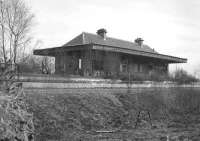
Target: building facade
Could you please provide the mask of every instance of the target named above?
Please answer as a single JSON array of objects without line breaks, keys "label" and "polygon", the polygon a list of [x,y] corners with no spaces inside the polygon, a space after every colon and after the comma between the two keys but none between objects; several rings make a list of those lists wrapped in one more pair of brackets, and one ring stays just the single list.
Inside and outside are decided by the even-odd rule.
[{"label": "building facade", "polygon": [[148,46],[143,44],[143,40],[140,38],[138,38],[133,42],[126,41],[108,37],[106,35],[106,29],[101,29],[97,31],[97,34],[86,33],[84,32],[73,39],[66,44],[60,47],[49,48],[47,49],[34,50],[34,55],[50,56],[55,57],[55,74],[70,75],[92,76],[95,77],[104,77],[126,75],[150,75],[153,73],[165,74],[168,73],[168,65],[171,63],[186,63],[188,59],[166,55],[160,54],[153,49]]}]

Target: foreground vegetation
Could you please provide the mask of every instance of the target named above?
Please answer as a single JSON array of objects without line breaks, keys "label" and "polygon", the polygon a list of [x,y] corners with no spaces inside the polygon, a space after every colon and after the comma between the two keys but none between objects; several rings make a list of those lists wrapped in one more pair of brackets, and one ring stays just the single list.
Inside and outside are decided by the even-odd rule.
[{"label": "foreground vegetation", "polygon": [[175,82],[179,84],[190,84],[196,82],[197,82],[200,80],[194,76],[190,74],[186,71],[182,69],[177,69],[177,70],[171,73],[167,74],[163,74],[155,72],[150,74],[151,75],[145,74],[139,74],[127,76],[120,76],[120,79],[124,81],[156,81],[160,82],[165,81],[170,81]]},{"label": "foreground vegetation", "polygon": [[14,71],[9,69],[8,69],[4,71],[6,72],[1,73],[0,78],[0,141],[34,141],[34,129],[33,118],[33,114],[29,112],[28,107],[25,100],[26,98],[25,94],[22,87],[22,83],[18,83],[14,81],[15,75]]},{"label": "foreground vegetation", "polygon": [[177,88],[169,89],[165,88],[159,89],[153,89],[149,88],[147,89],[142,89],[126,91],[127,90],[116,92],[102,90],[64,90],[60,91],[56,90],[42,90],[27,91],[28,95],[27,99],[29,102],[31,109],[34,114],[34,120],[36,131],[36,140],[39,141],[49,140],[56,141],[109,141],[130,141],[139,141],[158,141],[168,139],[181,141],[184,139],[194,141],[200,140],[200,119],[200,100],[199,89]]}]

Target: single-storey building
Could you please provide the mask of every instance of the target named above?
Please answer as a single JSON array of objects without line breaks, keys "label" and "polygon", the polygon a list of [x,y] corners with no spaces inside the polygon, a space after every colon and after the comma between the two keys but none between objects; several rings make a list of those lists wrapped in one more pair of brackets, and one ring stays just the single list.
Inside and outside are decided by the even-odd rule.
[{"label": "single-storey building", "polygon": [[143,38],[137,38],[134,42],[126,41],[119,39],[108,37],[106,35],[107,31],[104,29],[98,29],[97,34],[93,34],[84,32],[65,44],[59,47],[50,48],[44,49],[40,49],[34,50],[34,55],[48,56],[55,57],[55,74],[72,75],[90,76],[97,77],[113,76],[128,75],[149,75],[154,72],[164,74],[168,73],[168,65],[171,63],[186,63],[188,59],[161,54],[157,52],[153,49],[147,45],[143,44]]}]

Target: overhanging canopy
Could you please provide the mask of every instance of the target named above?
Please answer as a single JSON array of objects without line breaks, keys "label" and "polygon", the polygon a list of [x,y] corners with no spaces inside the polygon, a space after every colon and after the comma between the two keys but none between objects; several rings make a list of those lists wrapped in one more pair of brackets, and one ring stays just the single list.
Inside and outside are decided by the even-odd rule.
[{"label": "overhanging canopy", "polygon": [[83,50],[91,49],[96,50],[106,51],[111,52],[116,52],[128,54],[138,56],[152,58],[165,61],[169,63],[186,63],[188,59],[176,57],[162,54],[156,53],[158,52],[152,53],[154,52],[148,52],[131,49],[122,48],[118,47],[110,46],[106,45],[94,44],[91,43],[91,44],[78,45],[74,46],[66,46],[51,48],[46,49],[42,49],[34,50],[34,55],[49,56],[56,56],[56,54],[61,54],[68,51]]}]

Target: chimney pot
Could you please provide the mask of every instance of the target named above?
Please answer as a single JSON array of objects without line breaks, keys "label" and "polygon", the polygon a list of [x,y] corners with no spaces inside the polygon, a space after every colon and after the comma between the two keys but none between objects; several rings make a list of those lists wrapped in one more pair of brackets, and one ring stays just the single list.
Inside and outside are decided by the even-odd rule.
[{"label": "chimney pot", "polygon": [[143,44],[143,41],[145,41],[141,38],[136,38],[135,40],[135,44],[136,43],[140,46],[144,45]]},{"label": "chimney pot", "polygon": [[98,30],[97,29],[97,34],[103,38],[105,41],[106,39],[106,33],[107,33],[106,29],[102,28]]}]

